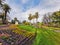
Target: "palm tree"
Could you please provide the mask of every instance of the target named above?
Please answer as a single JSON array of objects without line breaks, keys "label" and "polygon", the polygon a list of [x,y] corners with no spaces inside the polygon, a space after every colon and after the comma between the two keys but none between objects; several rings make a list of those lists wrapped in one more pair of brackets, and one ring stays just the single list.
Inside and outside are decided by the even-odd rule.
[{"label": "palm tree", "polygon": [[0,7],[2,4],[2,0],[0,0]]},{"label": "palm tree", "polygon": [[35,15],[32,16],[33,22],[34,24]]},{"label": "palm tree", "polygon": [[37,22],[39,16],[37,11],[35,14],[36,22]]},{"label": "palm tree", "polygon": [[29,18],[31,24],[32,16],[31,15],[33,14],[29,14],[28,20]]},{"label": "palm tree", "polygon": [[0,6],[2,7],[3,4],[2,4],[4,0],[0,0]]},{"label": "palm tree", "polygon": [[6,22],[7,14],[8,13],[10,13],[10,9],[11,9],[8,4],[3,4],[3,9],[5,14],[5,18],[4,18]]},{"label": "palm tree", "polygon": [[4,25],[4,13],[1,14],[2,18],[2,22]]}]

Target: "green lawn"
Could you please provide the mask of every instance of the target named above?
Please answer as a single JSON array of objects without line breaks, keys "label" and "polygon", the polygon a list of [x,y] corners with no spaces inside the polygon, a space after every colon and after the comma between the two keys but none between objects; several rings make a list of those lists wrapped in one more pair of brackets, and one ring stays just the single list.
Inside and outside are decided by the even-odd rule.
[{"label": "green lawn", "polygon": [[31,32],[35,32],[37,29],[37,35],[35,40],[33,44],[34,45],[60,45],[60,33],[54,32],[53,30],[40,28],[36,28],[32,26],[26,25],[19,25],[18,27],[23,30],[25,30]]}]

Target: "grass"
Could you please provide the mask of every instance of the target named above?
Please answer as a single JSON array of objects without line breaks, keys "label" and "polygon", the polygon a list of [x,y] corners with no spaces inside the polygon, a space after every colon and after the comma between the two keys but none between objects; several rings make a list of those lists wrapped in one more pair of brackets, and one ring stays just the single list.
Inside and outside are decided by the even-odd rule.
[{"label": "grass", "polygon": [[60,28],[56,27],[52,27],[44,26],[42,27],[49,30],[60,30]]},{"label": "grass", "polygon": [[19,25],[18,27],[23,30],[30,31],[31,32],[35,32],[36,28],[32,27],[34,26],[24,25]]},{"label": "grass", "polygon": [[37,29],[37,35],[35,40],[33,44],[34,45],[60,45],[60,33],[54,32],[52,28],[52,30],[43,28],[35,28],[35,27],[28,25],[19,25],[18,27],[23,30],[25,30],[31,32],[35,32],[36,30]]}]

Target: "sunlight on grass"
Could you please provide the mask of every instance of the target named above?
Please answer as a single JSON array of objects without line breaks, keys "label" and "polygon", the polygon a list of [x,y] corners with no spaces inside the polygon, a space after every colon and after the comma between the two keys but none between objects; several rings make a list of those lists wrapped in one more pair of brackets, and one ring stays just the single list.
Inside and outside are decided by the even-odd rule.
[{"label": "sunlight on grass", "polygon": [[[34,45],[60,45],[60,35],[52,30],[43,28],[37,28],[37,35],[35,40],[33,44]],[[21,29],[32,32],[35,32],[36,30],[36,28],[32,26],[26,25],[19,25],[18,27]]]}]

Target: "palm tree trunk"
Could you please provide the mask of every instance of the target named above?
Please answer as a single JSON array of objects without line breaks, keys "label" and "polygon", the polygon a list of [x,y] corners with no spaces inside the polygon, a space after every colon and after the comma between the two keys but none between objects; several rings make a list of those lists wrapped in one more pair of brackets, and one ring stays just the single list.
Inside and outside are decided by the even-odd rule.
[{"label": "palm tree trunk", "polygon": [[36,18],[36,24],[38,19],[39,18]]},{"label": "palm tree trunk", "polygon": [[31,19],[30,21],[30,26],[31,24]]},{"label": "palm tree trunk", "polygon": [[36,22],[37,24],[37,20],[36,18]]},{"label": "palm tree trunk", "polygon": [[34,18],[33,20],[33,24],[36,24],[34,22]]},{"label": "palm tree trunk", "polygon": [[5,11],[4,22],[6,25],[6,20],[7,12]]},{"label": "palm tree trunk", "polygon": [[4,17],[2,17],[2,22],[4,25]]},{"label": "palm tree trunk", "polygon": [[5,19],[6,21],[7,12],[5,10]]}]

